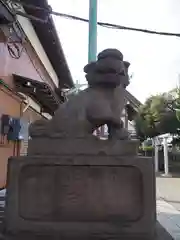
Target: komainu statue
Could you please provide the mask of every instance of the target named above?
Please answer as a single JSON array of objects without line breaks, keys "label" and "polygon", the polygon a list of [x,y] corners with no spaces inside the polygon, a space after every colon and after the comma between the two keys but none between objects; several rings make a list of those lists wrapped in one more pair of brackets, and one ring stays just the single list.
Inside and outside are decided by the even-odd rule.
[{"label": "komainu statue", "polygon": [[[8,167],[6,213],[5,219],[7,239],[16,240],[26,239],[33,240],[101,240],[153,240],[161,239],[156,237],[156,205],[154,159],[137,155],[139,141],[129,139],[120,119],[122,111],[126,104],[126,87],[129,83],[128,71],[129,63],[124,61],[121,53],[115,49],[106,49],[98,55],[97,61],[90,63],[84,67],[89,87],[76,95],[70,97],[68,101],[60,106],[51,120],[34,122],[30,128],[31,139],[29,140],[27,156],[9,158]],[[91,134],[98,128],[107,123],[109,134],[109,139],[105,141]],[[170,238],[161,237],[165,240]]]},{"label": "komainu statue", "polygon": [[108,126],[109,139],[117,139],[121,140],[129,138],[127,132],[123,127],[123,124],[120,118],[122,111],[125,107],[126,101],[124,96],[126,87],[128,86],[129,82],[128,70],[130,63],[123,60],[123,56],[121,52],[115,49],[107,49],[98,54],[97,61],[87,64],[84,68],[84,70],[89,87],[75,95],[71,96],[68,101],[60,105],[54,116],[51,120],[41,120],[34,123],[30,128],[30,134],[32,138],[40,137],[77,138],[91,137],[94,130],[105,124]]}]

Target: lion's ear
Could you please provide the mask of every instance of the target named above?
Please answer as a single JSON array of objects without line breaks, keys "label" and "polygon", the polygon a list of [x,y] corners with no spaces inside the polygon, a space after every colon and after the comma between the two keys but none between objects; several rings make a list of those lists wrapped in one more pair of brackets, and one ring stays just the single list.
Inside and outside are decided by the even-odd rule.
[{"label": "lion's ear", "polygon": [[126,61],[123,61],[124,63],[125,68],[128,69],[130,65],[130,63]]}]

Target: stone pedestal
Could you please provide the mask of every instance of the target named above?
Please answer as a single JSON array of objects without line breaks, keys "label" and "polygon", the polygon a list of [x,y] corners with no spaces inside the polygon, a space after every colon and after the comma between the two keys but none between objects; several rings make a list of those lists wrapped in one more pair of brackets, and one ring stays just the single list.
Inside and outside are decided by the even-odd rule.
[{"label": "stone pedestal", "polygon": [[[125,94],[125,89],[129,82],[128,71],[129,63],[123,60],[123,56],[117,49],[107,49],[98,55],[98,61],[88,66],[86,70],[89,87],[60,106],[51,120],[39,120],[29,128],[32,139],[29,141],[28,156],[10,159],[8,165],[8,176],[6,210],[6,237],[17,239],[78,240],[152,240],[157,239],[156,224],[156,204],[154,168],[153,159],[137,156],[138,143],[127,139],[130,137],[123,127],[120,117],[126,103]],[[96,139],[92,134],[96,129],[106,124],[108,126],[109,140],[105,141]]]},{"label": "stone pedestal", "polygon": [[110,140],[112,141],[106,140],[100,140],[94,136],[90,136],[89,138],[52,138],[36,138],[29,141],[28,156],[48,156],[51,158],[52,156],[69,155],[91,155],[95,156],[97,155],[101,155],[130,156],[136,156],[138,152],[139,141],[135,140]]},{"label": "stone pedestal", "polygon": [[90,154],[50,156],[34,156],[9,159],[8,178],[8,188],[6,218],[6,222],[7,232],[14,234],[20,234],[24,232],[35,234],[59,236],[63,239],[143,239],[151,240],[155,234],[156,216],[155,185],[154,168],[152,159],[141,157],[110,155],[94,155]]}]

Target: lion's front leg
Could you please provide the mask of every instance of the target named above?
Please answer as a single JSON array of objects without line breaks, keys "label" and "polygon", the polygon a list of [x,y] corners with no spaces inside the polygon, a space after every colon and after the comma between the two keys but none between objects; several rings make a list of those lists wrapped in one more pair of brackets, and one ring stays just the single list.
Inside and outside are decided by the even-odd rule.
[{"label": "lion's front leg", "polygon": [[121,120],[119,125],[115,124],[112,123],[108,124],[108,128],[109,138],[110,140],[117,139],[121,140],[125,140],[129,139],[129,135],[128,130],[123,127],[123,120],[122,122]]}]

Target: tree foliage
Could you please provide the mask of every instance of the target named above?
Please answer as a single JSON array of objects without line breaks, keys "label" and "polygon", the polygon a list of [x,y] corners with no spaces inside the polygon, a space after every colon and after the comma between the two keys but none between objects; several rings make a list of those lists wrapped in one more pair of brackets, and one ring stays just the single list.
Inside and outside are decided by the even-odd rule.
[{"label": "tree foliage", "polygon": [[177,134],[179,130],[180,126],[180,120],[179,122],[180,116],[180,92],[178,89],[176,93],[177,94],[172,95],[172,93],[165,93],[152,96],[147,99],[144,104],[140,107],[137,115],[135,120],[135,124],[137,135],[141,140],[143,140],[149,137],[154,137],[158,135],[168,133]]}]

